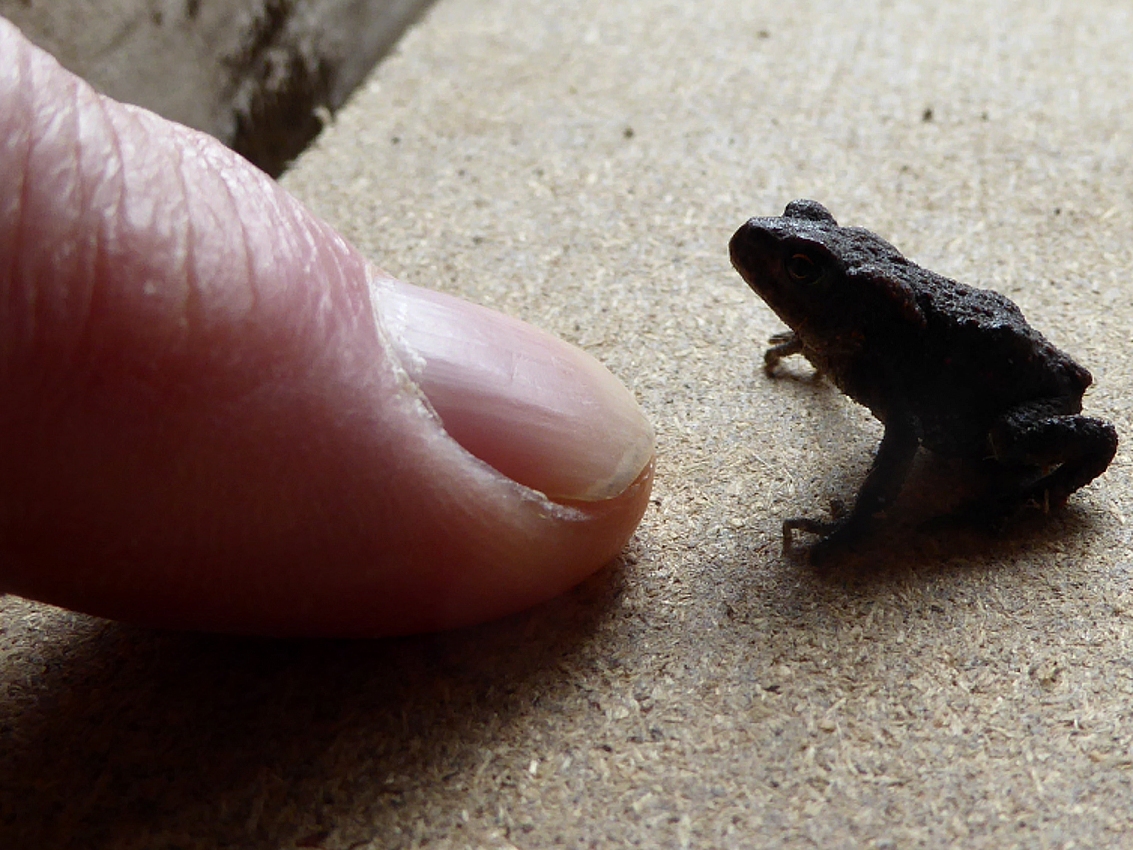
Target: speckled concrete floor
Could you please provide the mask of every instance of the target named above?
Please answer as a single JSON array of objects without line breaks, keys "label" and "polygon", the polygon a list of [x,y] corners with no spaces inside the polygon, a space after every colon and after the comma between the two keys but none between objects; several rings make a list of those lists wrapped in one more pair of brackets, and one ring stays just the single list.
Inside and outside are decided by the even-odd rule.
[{"label": "speckled concrete floor", "polygon": [[283,182],[392,273],[520,315],[591,350],[635,390],[659,431],[656,501],[623,559],[569,596],[507,621],[455,634],[373,643],[281,643],[155,634],[4,599],[0,832],[8,846],[128,848],[283,847],[1085,847],[1115,846],[1133,830],[1133,603],[1128,439],[1110,470],[1057,516],[1023,522],[995,541],[973,533],[928,534],[915,521],[956,484],[957,470],[926,459],[886,527],[840,574],[823,578],[780,555],[779,522],[854,492],[881,429],[822,381],[769,381],[758,368],[766,337],[781,327],[728,266],[727,237],[747,216],[777,214],[792,197],[818,197],[844,222],[876,229],[924,266],[1011,295],[1040,329],[1095,373],[1086,407],[1131,435],[1133,214],[1132,10],[1117,0],[1041,6],[1016,0],[927,2],[564,2],[441,0]]}]

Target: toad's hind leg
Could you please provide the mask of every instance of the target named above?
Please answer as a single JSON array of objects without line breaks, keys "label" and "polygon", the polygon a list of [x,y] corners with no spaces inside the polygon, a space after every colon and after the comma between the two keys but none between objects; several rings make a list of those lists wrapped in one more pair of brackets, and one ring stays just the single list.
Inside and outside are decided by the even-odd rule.
[{"label": "toad's hind leg", "polygon": [[999,493],[1001,505],[1008,512],[1031,502],[1045,509],[1062,506],[1071,494],[1103,473],[1114,457],[1118,442],[1117,432],[1111,424],[1102,420],[1075,414],[1058,415],[1044,411],[1042,405],[1020,407],[1003,416],[989,432],[988,440],[994,460],[1008,467],[1029,467],[1043,470],[1039,477],[1018,486],[1013,493]]}]

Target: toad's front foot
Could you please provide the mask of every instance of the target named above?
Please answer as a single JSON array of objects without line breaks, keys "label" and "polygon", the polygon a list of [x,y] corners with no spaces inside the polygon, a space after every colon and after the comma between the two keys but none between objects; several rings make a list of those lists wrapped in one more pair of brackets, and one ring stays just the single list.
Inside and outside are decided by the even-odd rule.
[{"label": "toad's front foot", "polygon": [[780,361],[786,357],[801,353],[803,349],[802,339],[796,335],[794,331],[785,331],[773,335],[770,339],[771,346],[764,354],[764,370],[767,375],[773,376]]},{"label": "toad's front foot", "polygon": [[865,529],[864,523],[853,515],[847,516],[844,505],[840,501],[831,500],[831,520],[825,521],[808,518],[791,518],[784,521],[782,528],[784,553],[798,552],[794,532],[798,531],[806,534],[819,535],[820,539],[809,546],[806,550],[808,560],[813,564],[818,565],[840,548],[860,538]]}]

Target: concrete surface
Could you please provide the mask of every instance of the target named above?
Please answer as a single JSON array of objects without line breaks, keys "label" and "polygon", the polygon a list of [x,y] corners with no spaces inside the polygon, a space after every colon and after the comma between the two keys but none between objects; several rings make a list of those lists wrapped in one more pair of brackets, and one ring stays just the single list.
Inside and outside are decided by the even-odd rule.
[{"label": "concrete surface", "polygon": [[[1133,218],[1132,10],[1119,0],[1034,4],[1021,0],[756,2],[440,0],[283,181],[391,272],[523,316],[588,348],[633,387],[658,428],[659,460],[654,506],[623,558],[570,595],[514,619],[458,633],[373,643],[287,643],[150,633],[11,599],[3,600],[0,791],[0,846],[116,848],[969,847],[1119,847],[1133,832],[1133,553],[1130,522]],[[1114,421],[1124,440],[1112,468],[1056,516],[1026,519],[997,540],[963,531],[932,535],[916,525],[964,482],[961,471],[926,458],[875,543],[826,578],[780,555],[779,522],[854,493],[881,429],[821,380],[769,381],[758,368],[766,337],[781,327],[727,265],[726,239],[747,216],[775,214],[793,197],[819,198],[843,221],[876,229],[928,268],[1011,295],[1035,325],[1094,371],[1086,409]]]},{"label": "concrete surface", "polygon": [[31,40],[50,52],[64,65],[116,99],[144,106],[166,117],[214,135],[274,176],[316,136],[331,112],[339,108],[368,71],[430,0],[97,0],[0,0],[0,14],[15,23]]}]

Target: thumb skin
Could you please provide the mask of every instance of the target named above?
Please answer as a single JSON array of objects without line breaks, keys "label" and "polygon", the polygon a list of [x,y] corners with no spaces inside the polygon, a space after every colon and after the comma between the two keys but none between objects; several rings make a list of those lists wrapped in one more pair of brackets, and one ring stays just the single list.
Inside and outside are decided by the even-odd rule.
[{"label": "thumb skin", "polygon": [[382,635],[461,626],[519,610],[567,589],[614,557],[636,527],[648,501],[653,469],[653,432],[626,390],[586,354],[514,319],[402,283],[369,266],[352,247],[261,173],[208,137],[98,95],[0,19],[0,355],[0,589],[95,614],[160,626],[277,635]]}]

